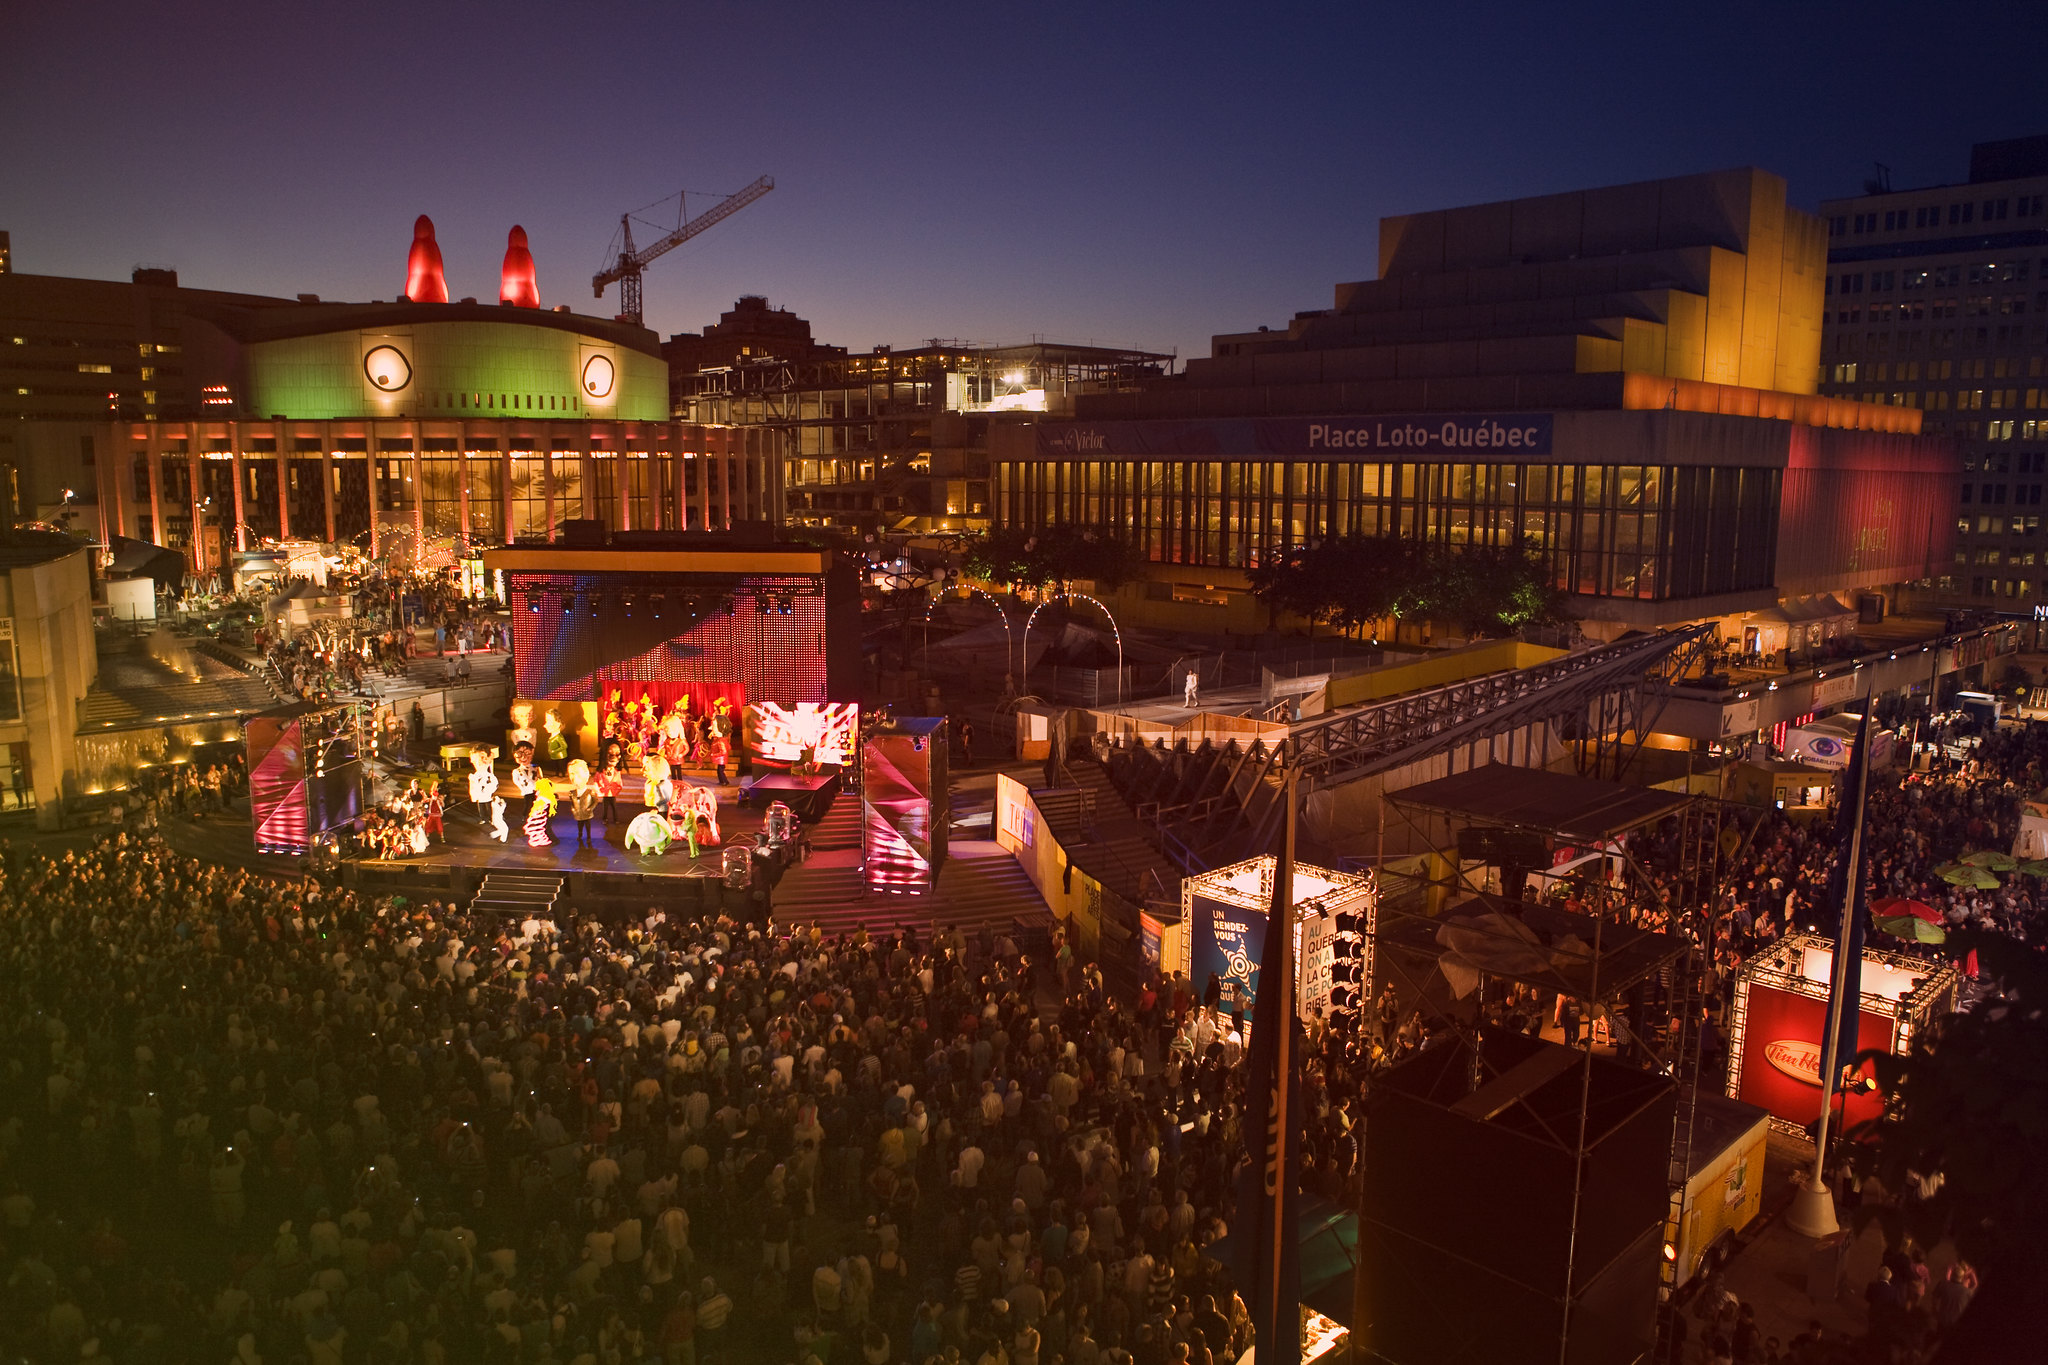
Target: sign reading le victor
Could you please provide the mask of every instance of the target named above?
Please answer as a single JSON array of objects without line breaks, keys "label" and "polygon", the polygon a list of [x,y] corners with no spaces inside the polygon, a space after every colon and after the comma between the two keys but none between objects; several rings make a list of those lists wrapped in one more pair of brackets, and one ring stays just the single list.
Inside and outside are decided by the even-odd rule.
[{"label": "sign reading le victor", "polygon": [[1036,453],[1043,458],[1096,455],[1145,458],[1255,459],[1269,457],[1462,456],[1491,461],[1510,461],[1522,456],[1551,455],[1553,414],[1386,414],[1369,416],[1041,423],[1036,426]]}]

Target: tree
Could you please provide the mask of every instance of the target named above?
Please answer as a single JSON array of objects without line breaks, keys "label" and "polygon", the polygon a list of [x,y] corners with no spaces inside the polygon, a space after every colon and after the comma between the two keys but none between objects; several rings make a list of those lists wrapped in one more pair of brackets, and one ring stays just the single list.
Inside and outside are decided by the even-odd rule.
[{"label": "tree", "polygon": [[1948,939],[1951,952],[1977,951],[1981,971],[1992,978],[1999,991],[1916,1035],[1906,1056],[1874,1055],[1875,1079],[1888,1100],[1886,1115],[1852,1129],[1859,1167],[1876,1172],[1888,1190],[1900,1190],[1908,1168],[1925,1172],[1938,1161],[1959,1254],[1988,1271],[2030,1275],[2042,1266],[2041,1231],[2048,1226],[2048,957],[2039,948],[2002,935],[1958,930]]},{"label": "tree", "polygon": [[965,555],[964,566],[970,574],[1004,586],[1037,588],[1086,580],[1109,592],[1136,577],[1144,562],[1129,541],[1104,531],[1061,523],[1042,529],[996,528],[975,539]]},{"label": "tree", "polygon": [[1426,616],[1452,623],[1470,635],[1502,635],[1521,627],[1561,619],[1562,595],[1551,585],[1547,568],[1524,542],[1510,547],[1419,546],[1400,537],[1347,535],[1288,550],[1255,568],[1250,575],[1253,591],[1273,610],[1284,611],[1348,631],[1380,622]]},{"label": "tree", "polygon": [[1524,540],[1510,546],[1432,546],[1427,555],[1426,594],[1423,609],[1427,614],[1457,624],[1466,635],[1506,635],[1523,626],[1552,623],[1562,617],[1562,595],[1552,584],[1548,568]]},{"label": "tree", "polygon": [[1047,582],[1033,533],[1022,528],[996,527],[975,538],[964,555],[963,568],[971,576],[1006,587],[1038,587]]}]

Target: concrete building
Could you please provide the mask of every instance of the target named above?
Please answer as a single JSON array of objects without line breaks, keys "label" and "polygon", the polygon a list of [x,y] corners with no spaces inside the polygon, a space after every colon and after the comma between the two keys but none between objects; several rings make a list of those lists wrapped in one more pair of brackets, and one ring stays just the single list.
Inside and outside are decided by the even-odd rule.
[{"label": "concrete building", "polygon": [[1901,190],[1874,184],[1866,194],[1823,203],[1829,238],[1825,339],[1820,368],[1822,393],[1925,412],[1924,430],[1949,436],[1960,450],[1960,477],[1948,496],[1956,534],[1951,555],[1923,584],[1927,601],[2024,613],[2048,610],[2048,542],[2042,539],[2043,488],[2048,482],[2048,402],[2044,402],[2043,369],[2048,363],[2048,135],[1973,146],[1966,182]]},{"label": "concrete building", "polygon": [[295,307],[293,300],[179,287],[175,270],[136,268],[129,282],[73,279],[0,271],[0,503],[8,523],[31,517],[64,524],[89,535],[95,528],[90,508],[110,422],[192,421],[224,414],[231,406],[232,346],[209,319],[216,309],[255,310]]},{"label": "concrete building", "polygon": [[677,376],[679,415],[698,424],[728,426],[746,433],[750,448],[774,453],[781,467],[785,519],[794,524],[873,530],[954,531],[986,526],[990,517],[989,465],[992,433],[1002,427],[1070,413],[1083,394],[1120,392],[1170,372],[1172,356],[1110,348],[1048,344],[996,347],[933,340],[922,348],[796,359],[743,357],[732,363]]},{"label": "concrete building", "polygon": [[1297,315],[1286,328],[1222,335],[1180,375],[1074,399],[1073,417],[1000,428],[992,434],[995,515],[1002,524],[1036,528],[1062,521],[1130,528],[1151,564],[1149,579],[1117,596],[1132,618],[1192,629],[1243,628],[1261,615],[1247,605],[1247,571],[1283,548],[1342,533],[1389,534],[1454,545],[1530,544],[1594,635],[1715,617],[1732,646],[1759,655],[1814,645],[1859,613],[1881,614],[1901,583],[1923,577],[1949,556],[1953,453],[1921,433],[1918,410],[1817,394],[1827,270],[1823,222],[1787,205],[1783,180],[1757,169],[1742,169],[1383,219],[1377,279],[1337,285],[1331,307]]},{"label": "concrete building", "polygon": [[0,485],[16,517],[38,516],[102,538],[129,537],[181,550],[197,571],[215,570],[264,539],[345,542],[405,557],[556,535],[562,521],[591,518],[616,529],[711,529],[774,518],[780,505],[778,464],[748,456],[740,435],[670,421],[668,372],[653,332],[568,311],[462,301],[341,303],[184,289],[170,270],[138,270],[130,283],[0,274]]},{"label": "concrete building", "polygon": [[675,397],[679,400],[695,390],[690,379],[701,371],[769,361],[802,362],[844,357],[846,348],[825,345],[813,339],[811,323],[786,309],[772,307],[763,295],[740,296],[733,309],[722,314],[719,323],[704,325],[700,334],[678,333],[662,344],[662,354],[670,367]]},{"label": "concrete building", "polygon": [[76,731],[80,704],[97,675],[89,549],[65,536],[41,532],[0,531],[0,793],[20,804],[20,793],[28,792],[44,823],[55,822],[61,797],[75,795],[78,782]]}]

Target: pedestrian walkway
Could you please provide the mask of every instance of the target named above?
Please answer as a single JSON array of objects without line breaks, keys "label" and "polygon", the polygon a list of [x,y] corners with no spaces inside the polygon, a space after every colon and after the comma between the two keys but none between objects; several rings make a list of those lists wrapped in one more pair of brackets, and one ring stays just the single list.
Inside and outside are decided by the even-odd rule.
[{"label": "pedestrian walkway", "polygon": [[[1741,1302],[1753,1306],[1762,1335],[1785,1346],[1817,1321],[1828,1340],[1860,1339],[1867,1330],[1868,1312],[1862,1297],[1865,1289],[1876,1276],[1887,1244],[1881,1221],[1873,1216],[1859,1229],[1847,1229],[1848,1246],[1836,1292],[1809,1293],[1809,1281],[1816,1243],[1785,1224],[1797,1180],[1811,1166],[1812,1148],[1805,1142],[1773,1132],[1767,1150],[1764,1207],[1724,1270],[1725,1287]],[[1955,1257],[1952,1242],[1924,1250],[1933,1282],[1938,1283]],[[1696,1319],[1691,1324],[1695,1358],[1705,1359],[1698,1339],[1703,1328]]]}]

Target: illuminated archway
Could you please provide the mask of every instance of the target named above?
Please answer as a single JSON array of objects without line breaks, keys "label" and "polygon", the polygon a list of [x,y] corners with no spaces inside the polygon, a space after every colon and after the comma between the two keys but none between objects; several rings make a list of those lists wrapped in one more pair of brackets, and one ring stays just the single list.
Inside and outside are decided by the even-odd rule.
[{"label": "illuminated archway", "polygon": [[1120,628],[1114,616],[1103,602],[1087,594],[1068,591],[1061,591],[1048,596],[1036,606],[1028,618],[1023,635],[1024,654],[1020,664],[1026,685],[1024,689],[1028,693],[1028,647],[1029,631],[1039,613],[1054,602],[1066,599],[1076,599],[1090,603],[1103,613],[1111,626],[1117,649],[1118,703],[1124,701],[1123,649]]},{"label": "illuminated archway", "polygon": [[[1015,676],[1010,668],[1014,647],[1014,640],[1008,620],[1007,612],[1000,600],[984,589],[966,584],[967,591],[982,598],[995,607],[1004,626],[1006,639],[1005,680],[1006,691],[1014,689]],[[929,597],[923,620],[924,634],[923,648],[925,671],[929,676],[929,624],[932,612],[945,595],[943,592]]]}]

